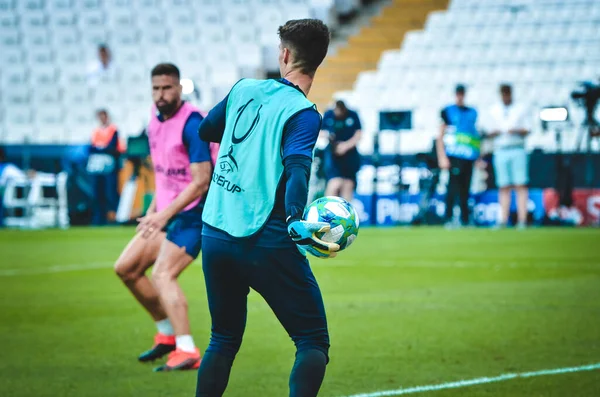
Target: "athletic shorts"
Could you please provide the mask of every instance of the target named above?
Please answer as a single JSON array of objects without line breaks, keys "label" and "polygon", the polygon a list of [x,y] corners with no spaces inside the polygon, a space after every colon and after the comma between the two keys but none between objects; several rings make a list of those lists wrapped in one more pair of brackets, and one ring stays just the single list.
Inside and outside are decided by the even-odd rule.
[{"label": "athletic shorts", "polygon": [[330,147],[325,154],[324,163],[324,168],[327,181],[336,178],[341,178],[351,180],[356,184],[356,175],[360,168],[360,156],[356,150],[352,150],[343,156],[334,156]]},{"label": "athletic shorts", "polygon": [[167,234],[166,238],[177,246],[185,248],[187,254],[196,259],[200,253],[202,242],[202,212],[196,209],[182,212],[171,219],[165,229]]},{"label": "athletic shorts", "polygon": [[508,148],[506,149],[498,149],[494,151],[493,160],[496,184],[499,188],[513,186],[527,185],[529,181],[528,174],[528,159],[527,154],[524,148]]}]

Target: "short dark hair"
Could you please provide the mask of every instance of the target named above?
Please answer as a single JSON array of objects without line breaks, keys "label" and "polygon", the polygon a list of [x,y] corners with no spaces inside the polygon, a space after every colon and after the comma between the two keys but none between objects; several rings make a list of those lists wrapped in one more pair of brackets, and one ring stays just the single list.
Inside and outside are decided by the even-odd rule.
[{"label": "short dark hair", "polygon": [[500,92],[503,94],[510,94],[512,93],[512,89],[511,85],[507,84],[501,84],[500,87]]},{"label": "short dark hair", "polygon": [[99,44],[98,49],[99,51],[103,51],[110,52],[110,51],[109,47],[105,44]]},{"label": "short dark hair", "polygon": [[341,100],[337,100],[335,103],[335,107],[342,110],[346,110],[347,108],[345,102]]},{"label": "short dark hair", "polygon": [[104,115],[108,116],[108,111],[106,109],[102,108],[96,111],[96,115],[104,114]]},{"label": "short dark hair", "polygon": [[321,20],[315,19],[301,19],[297,20],[290,20],[278,28],[278,33],[283,45],[288,46],[294,57],[295,67],[299,68],[301,72],[312,76],[324,59],[327,53],[330,39],[330,32],[327,26]]},{"label": "short dark hair", "polygon": [[455,93],[458,94],[465,94],[466,90],[466,89],[465,85],[461,84],[458,84],[455,89]]},{"label": "short dark hair", "polygon": [[163,75],[167,75],[175,77],[178,81],[180,78],[180,72],[177,66],[171,63],[160,63],[153,68],[151,72],[151,77]]}]

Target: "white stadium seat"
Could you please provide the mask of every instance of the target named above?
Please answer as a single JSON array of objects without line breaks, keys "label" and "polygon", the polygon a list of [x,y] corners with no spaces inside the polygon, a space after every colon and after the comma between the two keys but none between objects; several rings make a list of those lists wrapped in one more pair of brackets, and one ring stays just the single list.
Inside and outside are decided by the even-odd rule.
[{"label": "white stadium seat", "polygon": [[0,11],[10,11],[12,12],[14,8],[14,4],[16,0],[0,0]]},{"label": "white stadium seat", "polygon": [[30,90],[28,86],[24,84],[11,84],[3,87],[2,101],[4,105],[13,104],[15,105],[28,106],[31,98]]},{"label": "white stadium seat", "polygon": [[45,64],[37,65],[31,68],[29,79],[34,87],[40,84],[44,84],[55,83],[57,80],[58,72],[56,66],[51,63]]},{"label": "white stadium seat", "polygon": [[2,48],[2,57],[0,57],[0,69],[21,68],[24,61],[24,54],[22,49],[15,47],[9,48]]},{"label": "white stadium seat", "polygon": [[64,110],[60,105],[46,105],[37,109],[35,116],[35,123],[37,139],[41,143],[63,143],[65,135]]},{"label": "white stadium seat", "polygon": [[19,21],[17,16],[14,12],[4,11],[0,8],[0,29],[5,29],[7,30],[14,29],[18,28],[19,24]]},{"label": "white stadium seat", "polygon": [[166,14],[166,19],[172,28],[176,29],[180,26],[193,26],[197,24],[197,20],[194,12],[191,10],[183,8],[178,8],[172,10]]},{"label": "white stadium seat", "polygon": [[62,94],[61,86],[58,84],[38,84],[33,88],[33,92],[32,99],[37,109],[51,105],[55,105],[61,103]]},{"label": "white stadium seat", "polygon": [[33,27],[26,30],[22,33],[22,43],[25,47],[32,48],[47,48],[51,45],[50,34],[49,30],[45,27]]},{"label": "white stadium seat", "polygon": [[16,85],[27,84],[28,76],[27,69],[23,68],[11,68],[2,71],[1,78],[3,90],[4,90],[4,87]]},{"label": "white stadium seat", "polygon": [[145,51],[143,53],[145,64],[147,68],[152,68],[156,65],[160,63],[173,62],[173,55],[170,47],[165,45],[166,46],[153,46]]},{"label": "white stadium seat", "polygon": [[90,90],[88,84],[84,83],[85,84],[72,84],[66,85],[64,89],[62,94],[63,102],[68,109],[78,106],[82,104],[90,103]]},{"label": "white stadium seat", "polygon": [[5,110],[4,125],[8,135],[5,137],[6,143],[22,143],[27,142],[32,143],[34,136],[35,127],[33,123],[32,109],[28,106],[14,104],[5,106]]},{"label": "white stadium seat", "polygon": [[51,36],[51,43],[55,50],[57,54],[62,51],[66,50],[77,49],[79,45],[80,41],[80,36],[76,29],[70,28],[55,28]]},{"label": "white stadium seat", "polygon": [[85,33],[86,29],[90,28],[99,27],[104,27],[105,21],[105,17],[104,12],[100,9],[89,9],[91,10],[80,11],[78,19],[78,24],[81,31]]},{"label": "white stadium seat", "polygon": [[53,61],[53,54],[52,50],[48,47],[43,47],[39,48],[30,48],[27,55],[27,60],[30,67],[35,67],[39,65],[51,64]]},{"label": "white stadium seat", "polygon": [[141,11],[145,9],[160,9],[162,5],[162,1],[160,0],[133,0],[133,3],[136,8]]},{"label": "white stadium seat", "polygon": [[133,1],[131,0],[103,0],[103,4],[105,8],[105,9],[110,10],[122,11],[123,10],[131,10],[133,5]]},{"label": "white stadium seat", "polygon": [[0,48],[15,47],[19,47],[21,43],[21,36],[19,32],[15,29],[6,29],[0,30]]},{"label": "white stadium seat", "polygon": [[45,0],[45,5],[47,10],[52,14],[58,11],[69,10],[73,7],[74,0]]},{"label": "white stadium seat", "polygon": [[75,0],[75,4],[77,5],[77,8],[85,9],[90,10],[96,10],[101,8],[102,6],[102,0]]},{"label": "white stadium seat", "polygon": [[198,36],[196,28],[193,26],[183,26],[173,30],[170,32],[169,39],[171,44],[178,52],[180,46],[194,45],[198,45]]},{"label": "white stadium seat", "polygon": [[162,46],[167,45],[168,41],[168,34],[166,28],[160,26],[151,30],[147,30],[142,34],[140,38],[140,42],[143,46],[151,48],[154,46]]},{"label": "white stadium seat", "polygon": [[165,16],[162,10],[156,7],[142,7],[137,13],[138,23],[141,28],[147,27],[151,27],[160,26],[164,22]]}]

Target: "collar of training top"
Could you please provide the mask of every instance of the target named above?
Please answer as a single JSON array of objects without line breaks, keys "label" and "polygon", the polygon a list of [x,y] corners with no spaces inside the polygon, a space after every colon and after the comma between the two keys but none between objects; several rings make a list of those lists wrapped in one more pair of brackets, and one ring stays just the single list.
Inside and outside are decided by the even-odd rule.
[{"label": "collar of training top", "polygon": [[305,93],[300,89],[300,87],[294,84],[288,80],[284,78],[277,79],[277,81],[281,83],[289,86],[294,88],[300,92],[306,97]]}]

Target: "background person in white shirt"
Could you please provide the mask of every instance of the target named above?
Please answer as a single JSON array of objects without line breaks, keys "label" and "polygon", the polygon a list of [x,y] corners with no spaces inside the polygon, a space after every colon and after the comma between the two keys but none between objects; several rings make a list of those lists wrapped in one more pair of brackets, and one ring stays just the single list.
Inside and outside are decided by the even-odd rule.
[{"label": "background person in white shirt", "polygon": [[525,137],[530,131],[530,124],[527,111],[523,106],[513,103],[511,85],[504,84],[500,86],[501,102],[491,108],[489,118],[488,136],[493,138],[493,161],[496,184],[499,189],[499,202],[501,209],[500,226],[505,226],[508,222],[511,199],[511,191],[516,189],[517,199],[518,227],[525,227],[527,222],[528,182],[528,160],[525,148]]},{"label": "background person in white shirt", "polygon": [[110,79],[114,77],[116,72],[116,68],[113,61],[111,52],[107,45],[101,44],[98,48],[98,58],[88,65],[87,72],[87,80],[89,85],[93,87],[98,85],[103,78],[108,78]]}]

